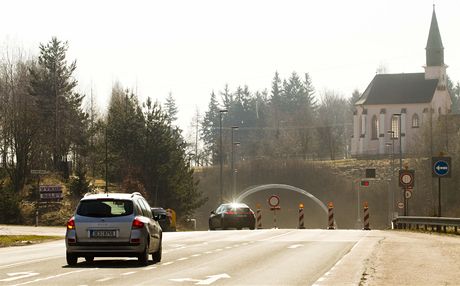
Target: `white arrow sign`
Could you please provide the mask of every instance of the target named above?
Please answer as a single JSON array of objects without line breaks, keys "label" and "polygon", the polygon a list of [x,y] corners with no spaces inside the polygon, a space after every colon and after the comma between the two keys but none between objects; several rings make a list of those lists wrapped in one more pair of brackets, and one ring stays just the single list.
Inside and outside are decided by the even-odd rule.
[{"label": "white arrow sign", "polygon": [[11,277],[9,278],[8,278],[0,280],[0,282],[8,282],[12,281],[29,277],[37,275],[39,275],[39,273],[32,272],[28,271],[30,272],[25,272],[7,273],[7,275]]},{"label": "white arrow sign", "polygon": [[440,165],[436,166],[436,169],[439,170],[448,170],[448,167],[446,166],[438,166]]},{"label": "white arrow sign", "polygon": [[231,278],[228,274],[224,273],[223,274],[219,274],[215,275],[207,276],[207,278],[203,280],[188,278],[170,279],[170,281],[179,282],[196,282],[195,285],[209,285],[219,280],[220,279],[227,278]]}]

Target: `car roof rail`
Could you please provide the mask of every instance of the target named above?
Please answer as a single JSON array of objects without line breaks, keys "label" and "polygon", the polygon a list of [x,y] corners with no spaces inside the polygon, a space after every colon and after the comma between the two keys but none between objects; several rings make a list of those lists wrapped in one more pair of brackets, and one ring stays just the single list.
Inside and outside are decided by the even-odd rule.
[{"label": "car roof rail", "polygon": [[139,192],[133,192],[131,195],[131,197],[133,197],[137,195],[140,196],[141,196],[143,195]]}]

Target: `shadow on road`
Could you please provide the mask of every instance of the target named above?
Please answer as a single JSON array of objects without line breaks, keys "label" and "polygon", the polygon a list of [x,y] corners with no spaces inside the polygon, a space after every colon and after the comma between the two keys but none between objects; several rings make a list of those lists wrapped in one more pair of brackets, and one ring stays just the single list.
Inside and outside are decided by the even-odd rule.
[{"label": "shadow on road", "polygon": [[[84,260],[73,266],[65,265],[61,267],[64,268],[96,268],[94,267],[101,268],[138,268],[147,267],[138,263],[137,259],[127,259],[129,260],[123,259],[105,259],[97,260],[97,257],[94,261],[90,262],[84,261]],[[156,264],[150,260],[147,266],[150,266]]]}]

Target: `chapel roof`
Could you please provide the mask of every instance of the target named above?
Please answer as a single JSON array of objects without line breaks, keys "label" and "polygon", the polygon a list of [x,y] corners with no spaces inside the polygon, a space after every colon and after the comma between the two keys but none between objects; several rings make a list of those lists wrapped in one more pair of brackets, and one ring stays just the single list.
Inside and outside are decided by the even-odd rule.
[{"label": "chapel roof", "polygon": [[401,74],[377,74],[356,103],[356,105],[393,104],[424,103],[431,102],[438,84],[438,79],[433,79],[425,80],[425,73],[405,73]]}]

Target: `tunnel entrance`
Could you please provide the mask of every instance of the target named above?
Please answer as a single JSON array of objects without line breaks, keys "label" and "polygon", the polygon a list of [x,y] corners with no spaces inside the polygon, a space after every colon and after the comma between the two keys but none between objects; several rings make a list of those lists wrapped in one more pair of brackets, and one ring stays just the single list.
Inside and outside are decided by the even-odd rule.
[{"label": "tunnel entrance", "polygon": [[[281,189],[294,191],[307,197],[317,204],[324,212],[327,218],[328,216],[328,209],[326,205],[320,200],[310,193],[304,190],[290,185],[282,184],[264,184],[266,185],[253,186],[246,189],[234,200],[237,202],[241,202],[247,197],[253,194],[263,191],[271,189]],[[336,223],[334,219],[334,223],[336,226]]]}]

